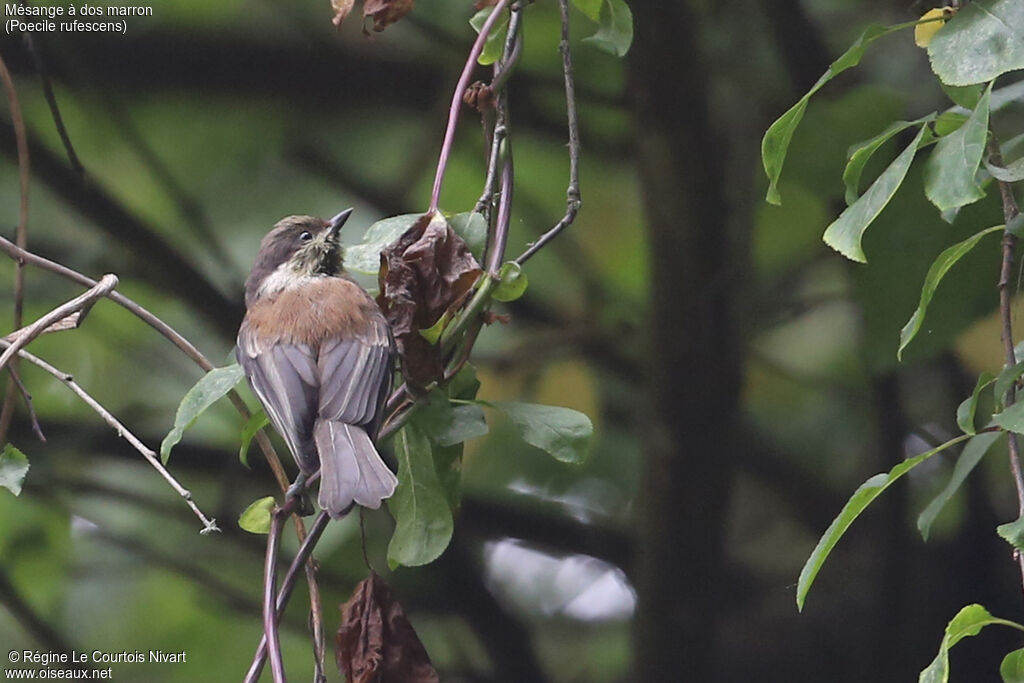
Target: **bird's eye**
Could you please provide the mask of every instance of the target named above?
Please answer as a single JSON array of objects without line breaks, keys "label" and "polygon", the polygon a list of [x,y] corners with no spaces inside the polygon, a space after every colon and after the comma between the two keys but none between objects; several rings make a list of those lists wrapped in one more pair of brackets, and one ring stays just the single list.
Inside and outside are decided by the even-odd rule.
[{"label": "bird's eye", "polygon": [[307,231],[303,231],[299,236],[300,241],[305,242],[309,242],[312,238],[312,234]]}]

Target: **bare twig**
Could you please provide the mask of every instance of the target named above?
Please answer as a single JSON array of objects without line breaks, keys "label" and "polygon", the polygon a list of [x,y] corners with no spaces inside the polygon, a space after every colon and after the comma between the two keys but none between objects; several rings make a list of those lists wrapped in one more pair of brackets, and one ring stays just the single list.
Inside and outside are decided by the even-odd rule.
[{"label": "bare twig", "polygon": [[[321,512],[314,521],[306,538],[302,543],[296,555],[286,573],[277,596],[276,603],[277,617],[279,620],[283,613],[299,576],[299,568],[307,564],[314,548],[327,525],[330,520],[329,515],[325,512]],[[258,681],[267,657],[267,645],[266,634],[264,634],[244,683],[254,683]]]},{"label": "bare twig", "polygon": [[[205,534],[219,530],[214,519],[207,517],[195,503],[190,492],[186,489],[169,473],[160,461],[156,453],[147,447],[130,431],[79,385],[75,381],[73,376],[56,368],[40,358],[24,350],[19,350],[18,355],[55,377],[64,384],[95,412],[123,438],[129,442],[157,471],[186,502],[203,524],[201,533]],[[8,349],[12,344],[0,338],[0,348]]]},{"label": "bare twig", "polygon": [[[85,177],[85,170],[74,149],[62,117],[52,86],[44,60],[31,32],[25,32],[23,37],[40,79],[45,99],[50,110],[54,124],[73,170],[81,180]],[[26,1],[22,0],[22,5],[27,5]]]},{"label": "bare twig", "polygon": [[[34,407],[31,395],[21,381],[19,372],[15,367],[15,363],[9,363],[6,368],[11,377],[12,381],[22,395],[30,421],[33,432],[40,441],[45,443],[46,439],[39,422]],[[4,439],[0,438],[1,443]]]},{"label": "bare twig", "polygon": [[271,516],[271,525],[268,535],[264,577],[264,589],[263,612],[264,635],[267,642],[267,648],[274,683],[285,683],[286,679],[280,645],[278,626],[278,617],[276,607],[276,561],[282,528],[287,513],[282,514],[282,508],[275,507]]},{"label": "bare twig", "polygon": [[47,313],[28,326],[19,331],[18,335],[9,343],[4,352],[0,355],[0,370],[4,367],[18,352],[50,326],[62,320],[75,313],[79,313],[78,321],[81,321],[85,313],[98,299],[103,297],[115,288],[118,282],[116,275],[108,274],[102,277],[100,282],[86,292]]},{"label": "bare twig", "polygon": [[482,26],[470,52],[458,82],[455,88],[449,109],[449,116],[444,138],[438,160],[428,213],[434,213],[438,210],[441,189],[446,169],[451,153],[459,113],[463,103],[463,94],[468,85],[477,61],[489,34],[498,18],[506,8],[510,0],[499,0]]},{"label": "bare twig", "polygon": [[40,615],[29,604],[11,582],[6,572],[0,570],[0,601],[8,612],[36,642],[55,652],[70,653],[74,650],[67,641]]},{"label": "bare twig", "polygon": [[[29,204],[30,158],[26,130],[18,96],[10,72],[0,56],[0,75],[7,93],[15,135],[19,173],[19,215],[16,234],[16,243],[24,249],[27,244],[27,227]],[[13,416],[16,385],[21,386],[17,374],[17,361],[11,367],[12,383],[7,386],[0,415],[0,444],[5,441]],[[23,262],[17,261],[15,267],[14,302],[13,324],[15,328],[20,328],[23,322],[24,288],[25,268]],[[21,387],[23,396],[31,414],[31,402],[27,392]]]},{"label": "bare twig", "polygon": [[567,211],[561,220],[531,245],[514,261],[521,265],[534,255],[566,228],[573,223],[581,206],[581,196],[579,184],[579,168],[580,146],[574,75],[569,44],[569,23],[568,0],[559,0],[562,23],[560,49],[562,56],[565,86],[569,141],[570,179],[567,191]]},{"label": "bare twig", "polygon": [[[1004,220],[1007,227],[1002,237],[1002,262],[998,287],[1000,304],[1001,334],[1007,367],[1013,367],[1017,361],[1015,356],[1011,305],[1012,294],[1010,286],[1012,281],[1014,257],[1017,237],[1008,230],[1011,223],[1020,213],[1010,184],[997,179],[1003,206]],[[1009,459],[1017,494],[1019,515],[1024,517],[1024,475],[1022,471],[1019,445],[1014,433],[1007,431]],[[998,141],[994,134],[990,134],[988,144],[989,157],[994,165],[1004,166]],[[1007,392],[1004,403],[1007,408],[1016,402],[1016,389],[1012,384]],[[1015,549],[1014,554],[1021,571],[1022,587],[1024,589],[1024,555]]]}]

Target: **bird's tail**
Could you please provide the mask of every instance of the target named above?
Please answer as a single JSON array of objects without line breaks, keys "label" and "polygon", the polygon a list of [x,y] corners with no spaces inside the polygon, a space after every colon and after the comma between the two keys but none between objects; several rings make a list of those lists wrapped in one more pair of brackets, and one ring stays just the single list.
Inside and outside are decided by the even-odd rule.
[{"label": "bird's tail", "polygon": [[397,485],[397,479],[381,458],[367,432],[361,427],[337,421],[320,420],[315,424],[314,435],[321,462],[321,478],[319,490],[319,506],[335,518],[342,516],[353,502],[372,509],[378,509],[382,500],[392,496]]}]

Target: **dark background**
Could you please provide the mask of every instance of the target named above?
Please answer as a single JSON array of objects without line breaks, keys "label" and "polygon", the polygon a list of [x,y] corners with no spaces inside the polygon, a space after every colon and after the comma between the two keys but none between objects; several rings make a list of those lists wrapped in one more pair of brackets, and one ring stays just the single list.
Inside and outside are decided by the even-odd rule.
[{"label": "dark background", "polygon": [[[764,205],[759,136],[869,24],[913,20],[928,8],[913,3],[631,0],[636,32],[631,54],[621,61],[578,41],[596,28],[575,10],[572,16],[583,145],[583,209],[574,227],[528,264],[529,292],[507,308],[512,323],[484,331],[475,354],[485,397],[543,401],[584,410],[596,424],[595,446],[586,465],[565,466],[518,442],[495,416],[490,436],[469,444],[464,465],[465,497],[450,550],[431,566],[388,573],[384,557],[392,522],[384,511],[366,515],[370,559],[397,591],[445,681],[908,681],[934,658],[945,624],[965,603],[980,602],[998,617],[1022,619],[1020,578],[995,526],[1016,516],[1004,449],[994,449],[923,542],[913,526],[917,515],[949,478],[953,454],[933,459],[888,491],[856,524],[825,565],[801,615],[794,605],[796,577],[818,537],[861,481],[957,433],[953,412],[980,372],[1002,367],[996,308],[997,240],[986,241],[951,273],[902,365],[895,362],[899,331],[916,306],[924,273],[938,251],[967,235],[967,219],[948,226],[922,196],[919,166],[864,241],[870,265],[854,265],[824,246],[819,235],[842,207],[845,149],[897,120],[948,106],[907,31],[879,41],[861,67],[839,78],[814,100],[789,152],[781,208]],[[129,19],[128,34],[36,36],[87,180],[75,175],[61,146],[28,51],[17,36],[0,37],[0,54],[14,72],[32,141],[30,249],[94,276],[115,271],[122,291],[162,315],[218,364],[227,363],[242,310],[242,283],[263,233],[283,215],[357,209],[346,236],[354,242],[377,217],[425,210],[452,89],[472,41],[470,0],[420,0],[411,16],[370,40],[360,34],[358,13],[337,33],[327,0],[183,0],[154,4],[154,17]],[[258,638],[263,539],[238,530],[234,521],[248,503],[276,488],[255,448],[250,472],[237,462],[240,418],[224,403],[199,420],[173,454],[171,468],[225,532],[200,538],[195,518],[136,453],[52,378],[24,368],[49,443],[35,442],[22,410],[10,438],[33,462],[22,497],[0,494],[0,649],[185,650],[188,664],[115,665],[115,681],[220,681],[241,679]],[[32,350],[70,373],[154,449],[172,424],[177,402],[202,373],[172,346],[113,304],[100,302],[80,330],[38,339]],[[518,181],[510,250],[513,254],[562,216],[567,170],[556,3],[539,0],[526,9],[524,56],[509,88]],[[329,628],[356,581],[365,576],[356,519],[332,525],[319,548]],[[483,145],[475,113],[465,112],[441,204],[449,212],[470,210],[483,184]],[[989,629],[953,651],[953,681],[997,681],[1000,657],[1021,644],[1010,630]],[[19,194],[13,134],[7,108],[0,122],[0,219],[4,235],[13,238]],[[47,273],[28,271],[26,316],[30,320],[81,291]],[[309,678],[311,665],[299,590],[283,634],[291,678]],[[1002,221],[993,197],[968,210],[992,225]],[[0,278],[13,283],[13,265],[4,259]],[[0,305],[12,308],[12,288],[2,287]]]}]

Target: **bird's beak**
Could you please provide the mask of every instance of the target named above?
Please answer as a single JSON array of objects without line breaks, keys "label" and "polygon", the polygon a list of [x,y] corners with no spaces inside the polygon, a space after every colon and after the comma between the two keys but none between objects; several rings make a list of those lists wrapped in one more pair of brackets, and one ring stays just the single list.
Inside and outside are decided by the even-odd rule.
[{"label": "bird's beak", "polygon": [[328,223],[328,231],[332,236],[337,235],[353,211],[351,207],[334,216]]}]

